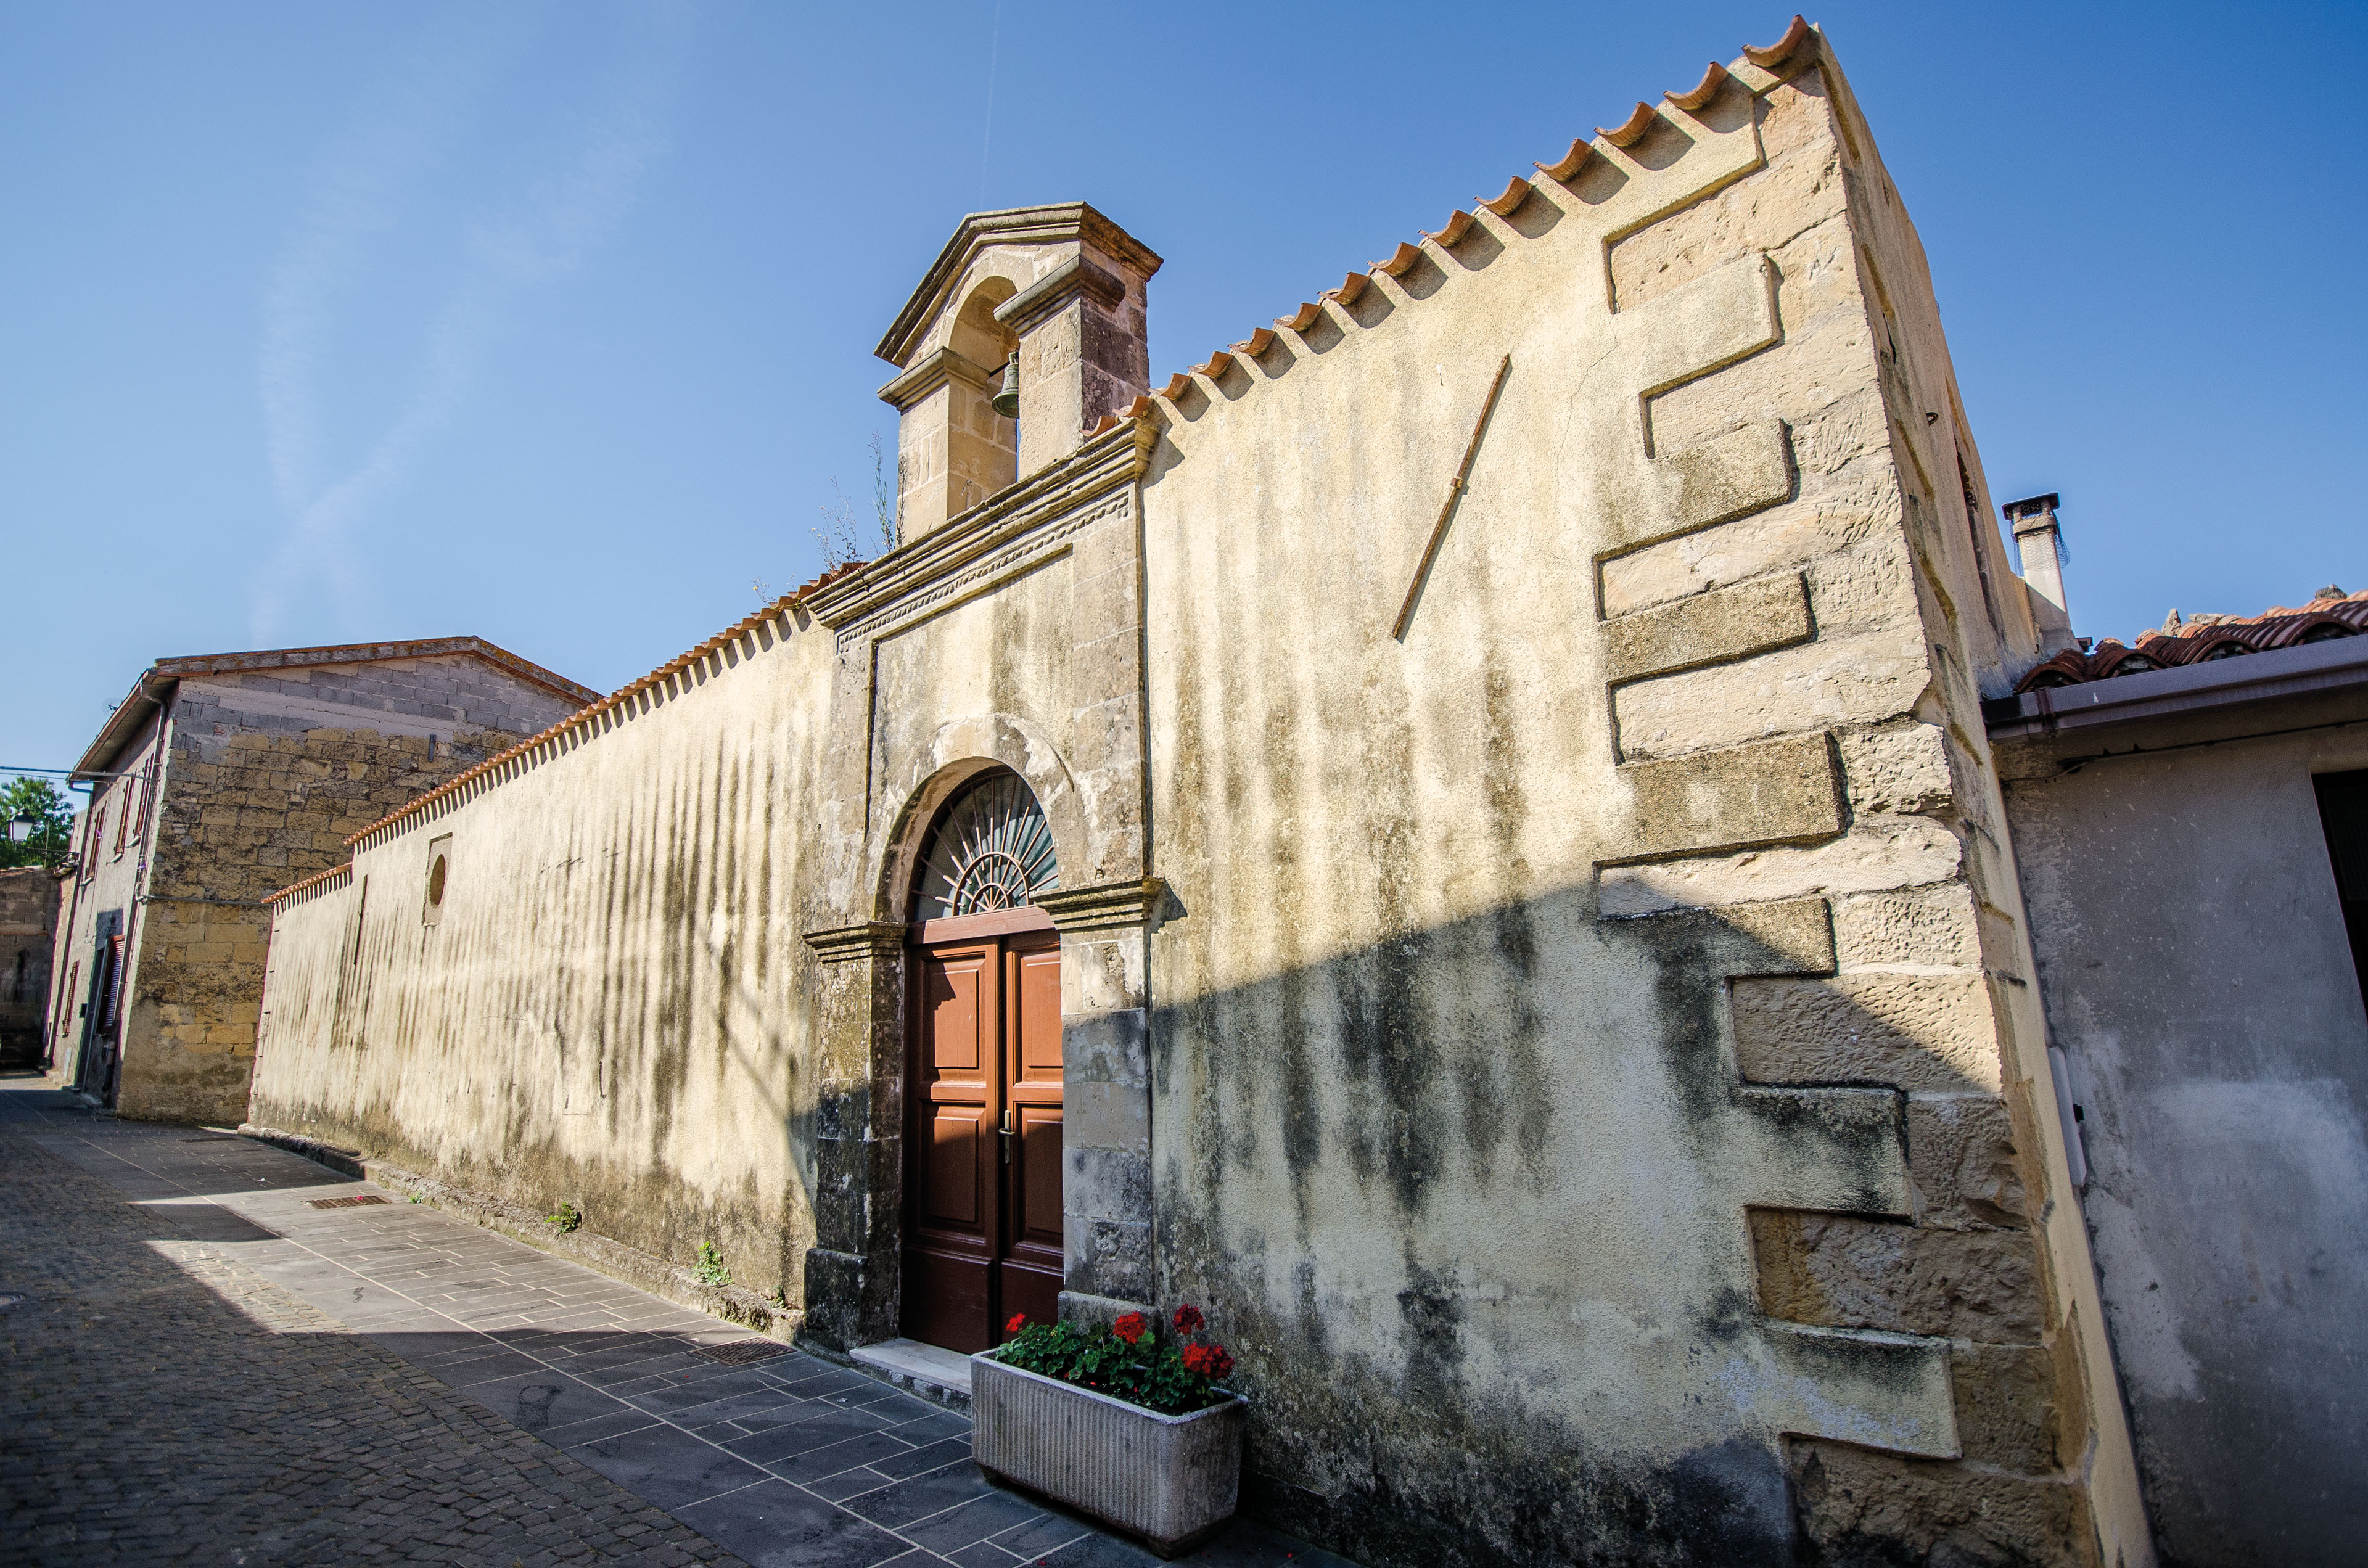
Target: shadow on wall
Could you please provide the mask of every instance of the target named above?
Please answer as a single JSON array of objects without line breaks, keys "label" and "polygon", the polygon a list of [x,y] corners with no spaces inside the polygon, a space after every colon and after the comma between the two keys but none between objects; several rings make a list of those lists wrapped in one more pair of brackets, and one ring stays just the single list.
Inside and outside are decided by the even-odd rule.
[{"label": "shadow on wall", "polygon": [[[1792,1562],[1796,1532],[1782,1437],[1795,1432],[1948,1459],[1957,1449],[1944,1344],[1804,1333],[1762,1313],[1746,1210],[1815,1209],[1903,1221],[1909,1210],[1905,1096],[1889,1083],[1791,1073],[1780,1050],[1754,1064],[1775,1084],[1748,1082],[1738,1067],[1736,993],[1835,969],[1830,911],[1822,898],[1599,922],[1592,888],[1575,888],[1331,955],[1303,956],[1287,913],[1265,951],[1212,952],[1224,935],[1184,914],[1163,930],[1165,995],[1151,1022],[1164,1300],[1201,1302],[1238,1355],[1252,1411],[1249,1493],[1269,1522],[1382,1564],[1537,1564],[1575,1561]],[[1814,1026],[1847,1036],[1868,1061],[1886,1048],[1931,1058],[1898,1027],[1831,993]],[[1267,978],[1196,987],[1221,966]]]}]

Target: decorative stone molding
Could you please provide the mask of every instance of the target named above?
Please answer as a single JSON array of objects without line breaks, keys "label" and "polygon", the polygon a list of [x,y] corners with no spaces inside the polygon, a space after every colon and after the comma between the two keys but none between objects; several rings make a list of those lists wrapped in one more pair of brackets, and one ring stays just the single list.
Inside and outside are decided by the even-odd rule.
[{"label": "decorative stone molding", "polygon": [[1079,201],[969,214],[951,237],[874,351],[881,358],[904,365],[933,321],[949,307],[953,292],[973,263],[985,252],[997,246],[1028,248],[1082,243],[1148,278],[1158,270],[1162,258],[1088,204]]},{"label": "decorative stone molding", "polygon": [[1116,308],[1125,299],[1126,286],[1123,280],[1080,255],[1076,255],[994,310],[995,320],[1024,335],[1077,295],[1086,294],[1106,308]]},{"label": "decorative stone molding", "polygon": [[960,381],[983,389],[994,381],[995,371],[980,366],[949,346],[927,355],[880,388],[877,395],[903,413],[950,381]]},{"label": "decorative stone molding", "polygon": [[1141,881],[1058,891],[1038,896],[1033,903],[1051,916],[1064,936],[1087,932],[1139,929],[1147,924],[1166,897],[1167,884],[1160,878],[1146,878]]},{"label": "decorative stone molding", "polygon": [[877,562],[871,567],[816,592],[806,602],[818,619],[836,633],[841,650],[936,612],[951,601],[1038,563],[1064,546],[1070,535],[1133,502],[1131,493],[1095,506],[1086,505],[1141,476],[1156,434],[1136,421],[1087,441],[1076,453]]},{"label": "decorative stone molding", "polygon": [[905,941],[906,927],[898,922],[872,921],[838,928],[803,933],[803,938],[824,964],[836,964],[868,959],[893,958],[901,952]]}]

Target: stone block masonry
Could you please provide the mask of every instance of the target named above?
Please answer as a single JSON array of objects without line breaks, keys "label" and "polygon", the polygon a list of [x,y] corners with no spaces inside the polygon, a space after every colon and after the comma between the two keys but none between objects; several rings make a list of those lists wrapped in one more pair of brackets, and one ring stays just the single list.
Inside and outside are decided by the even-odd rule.
[{"label": "stone block masonry", "polygon": [[37,1066],[41,1059],[60,903],[60,879],[45,867],[0,869],[0,1068],[22,1069]]},{"label": "stone block masonry", "polygon": [[[233,1124],[243,1119],[261,1013],[270,920],[262,902],[272,892],[345,861],[347,838],[389,812],[575,710],[589,693],[474,640],[163,660],[142,678],[83,765],[100,778],[89,821],[107,824],[104,843],[84,846],[83,879],[70,897],[76,921],[55,968],[63,975],[77,959],[85,978],[120,965],[120,1000],[77,997],[52,1026],[71,1072],[132,1117]],[[98,951],[121,934],[120,958]]]}]

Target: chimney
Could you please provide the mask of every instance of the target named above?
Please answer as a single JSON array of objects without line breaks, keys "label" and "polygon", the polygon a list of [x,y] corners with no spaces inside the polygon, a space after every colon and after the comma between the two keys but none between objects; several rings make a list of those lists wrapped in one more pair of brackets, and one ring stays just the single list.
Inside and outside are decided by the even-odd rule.
[{"label": "chimney", "polygon": [[2003,510],[2020,551],[2021,573],[2040,641],[2040,653],[2043,659],[2075,644],[2061,568],[2069,558],[2064,547],[2056,512],[2060,498],[2054,493],[2008,503]]}]

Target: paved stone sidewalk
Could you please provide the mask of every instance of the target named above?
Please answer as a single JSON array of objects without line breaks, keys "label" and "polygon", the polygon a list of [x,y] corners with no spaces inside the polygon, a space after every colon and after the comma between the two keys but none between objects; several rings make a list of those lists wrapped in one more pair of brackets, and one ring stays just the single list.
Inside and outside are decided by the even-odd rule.
[{"label": "paved stone sidewalk", "polygon": [[[985,1479],[970,1460],[967,1420],[849,1369],[793,1351],[739,1365],[706,1353],[771,1344],[456,1218],[245,1139],[97,1117],[66,1096],[0,1082],[0,1290],[30,1298],[0,1314],[0,1562],[736,1562],[823,1568],[1141,1567],[1156,1558]],[[1340,1559],[1245,1524],[1193,1559],[1210,1564],[1349,1568]],[[356,1196],[392,1200],[315,1209],[319,1200]]]}]

